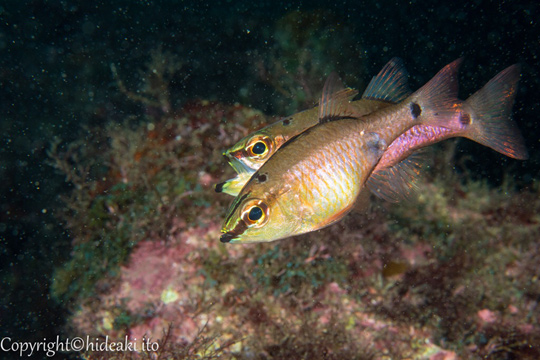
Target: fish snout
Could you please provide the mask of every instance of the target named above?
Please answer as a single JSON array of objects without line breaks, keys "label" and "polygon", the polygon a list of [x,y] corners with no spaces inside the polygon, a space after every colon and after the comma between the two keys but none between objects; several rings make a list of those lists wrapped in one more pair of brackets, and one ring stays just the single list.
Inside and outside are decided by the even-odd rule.
[{"label": "fish snout", "polygon": [[220,238],[220,242],[223,243],[229,243],[231,240],[235,238],[235,235],[230,233],[224,233]]}]

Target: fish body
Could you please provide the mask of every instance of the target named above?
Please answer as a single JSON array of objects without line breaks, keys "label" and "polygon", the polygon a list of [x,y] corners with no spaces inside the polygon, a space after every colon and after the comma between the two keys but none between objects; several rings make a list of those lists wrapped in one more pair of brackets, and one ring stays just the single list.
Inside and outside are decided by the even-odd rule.
[{"label": "fish body", "polygon": [[290,140],[256,171],[230,206],[222,231],[221,242],[252,242],[271,241],[316,230],[338,221],[350,211],[370,174],[389,144],[413,126],[422,124],[441,126],[446,118],[457,95],[457,70],[460,60],[446,66],[426,85],[399,104],[389,106],[364,116],[361,121],[345,112],[345,117],[333,112],[327,113],[326,109],[341,109],[334,105],[332,99],[321,101],[320,106],[319,123]]}]

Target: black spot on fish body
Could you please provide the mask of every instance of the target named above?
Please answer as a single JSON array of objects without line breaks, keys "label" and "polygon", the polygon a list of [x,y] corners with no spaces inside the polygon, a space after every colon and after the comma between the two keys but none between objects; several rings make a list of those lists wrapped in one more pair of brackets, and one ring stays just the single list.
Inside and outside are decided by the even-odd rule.
[{"label": "black spot on fish body", "polygon": [[259,175],[256,177],[256,179],[259,183],[263,183],[267,181],[267,175],[268,174],[264,173]]},{"label": "black spot on fish body", "polygon": [[283,125],[286,126],[290,125],[290,124],[292,120],[291,118],[287,118],[283,120]]},{"label": "black spot on fish body", "polygon": [[419,104],[415,103],[412,103],[410,107],[411,113],[411,114],[415,120],[416,119],[421,115],[422,111],[422,110]]},{"label": "black spot on fish body", "polygon": [[460,113],[460,115],[459,120],[461,124],[466,126],[471,124],[471,118],[469,114],[467,113]]}]

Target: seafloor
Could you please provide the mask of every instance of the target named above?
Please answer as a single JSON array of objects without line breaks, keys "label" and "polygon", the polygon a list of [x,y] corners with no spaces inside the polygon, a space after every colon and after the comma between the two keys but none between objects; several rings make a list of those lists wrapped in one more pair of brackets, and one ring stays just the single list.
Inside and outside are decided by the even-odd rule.
[{"label": "seafloor", "polygon": [[[157,351],[60,353],[56,356],[94,359],[540,359],[540,160],[537,129],[540,56],[538,19],[539,6],[531,2],[488,2],[399,5],[387,2],[360,5],[314,3],[311,7],[281,3],[253,5],[226,1],[222,5],[112,2],[81,5],[69,2],[34,2],[25,7],[15,3],[1,6],[0,48],[5,52],[0,70],[3,142],[0,161],[3,181],[0,221],[2,295],[0,301],[0,335],[27,341],[77,336],[121,341],[127,337],[140,346],[145,339],[160,344]],[[462,138],[450,140],[429,149],[417,196],[396,204],[372,198],[369,208],[351,212],[343,221],[320,231],[272,243],[241,245],[219,243],[220,228],[231,197],[215,193],[212,186],[235,175],[221,153],[252,131],[293,112],[315,105],[326,74],[337,69],[347,85],[360,90],[393,55],[403,57],[411,72],[411,87],[418,88],[445,64],[465,54],[460,93],[464,99],[506,66],[520,61],[523,74],[513,116],[523,133],[531,158],[525,162],[509,159]]]},{"label": "seafloor", "polygon": [[[418,198],[397,205],[374,199],[370,210],[352,213],[343,222],[314,233],[269,244],[225,245],[218,241],[222,216],[231,198],[213,193],[212,185],[233,174],[222,161],[219,149],[233,144],[255,127],[272,119],[243,105],[229,105],[201,100],[188,103],[174,115],[165,115],[136,125],[116,124],[91,131],[92,137],[70,144],[64,152],[50,152],[56,164],[76,186],[66,199],[63,219],[73,238],[72,258],[54,272],[51,295],[71,304],[70,333],[117,339],[162,339],[162,349],[168,356],[213,358],[223,354],[239,359],[306,359],[383,358],[450,359],[492,356],[509,353],[532,358],[540,355],[537,345],[540,340],[537,265],[539,261],[540,189],[536,186],[518,191],[510,178],[496,188],[482,180],[473,181],[439,165],[426,173]],[[436,149],[433,162],[444,161],[439,154],[454,151],[452,145]],[[108,144],[97,149],[88,144]],[[104,354],[86,354],[92,359]],[[94,172],[93,181],[85,177]]]}]

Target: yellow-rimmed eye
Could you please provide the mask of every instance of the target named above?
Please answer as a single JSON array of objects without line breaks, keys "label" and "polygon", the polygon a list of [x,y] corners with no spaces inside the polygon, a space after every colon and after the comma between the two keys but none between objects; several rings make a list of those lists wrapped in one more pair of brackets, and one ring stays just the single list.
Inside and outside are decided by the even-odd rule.
[{"label": "yellow-rimmed eye", "polygon": [[242,214],[242,218],[248,226],[254,226],[252,225],[260,226],[264,224],[268,218],[268,208],[262,201],[254,199],[248,202],[245,206]]},{"label": "yellow-rimmed eye", "polygon": [[253,206],[250,210],[248,214],[248,219],[253,222],[255,222],[262,218],[263,214],[263,210],[258,206]]},{"label": "yellow-rimmed eye", "polygon": [[246,147],[247,152],[248,156],[253,157],[261,158],[267,156],[271,150],[272,144],[270,138],[265,136],[263,137],[257,136],[252,138]]}]

